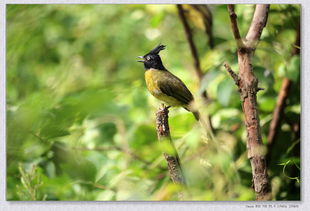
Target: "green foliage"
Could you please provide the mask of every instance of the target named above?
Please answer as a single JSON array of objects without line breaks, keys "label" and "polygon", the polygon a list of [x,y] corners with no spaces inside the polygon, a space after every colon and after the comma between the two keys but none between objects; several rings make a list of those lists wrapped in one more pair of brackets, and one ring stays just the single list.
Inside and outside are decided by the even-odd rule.
[{"label": "green foliage", "polygon": [[291,80],[295,82],[299,79],[299,71],[298,71],[300,68],[300,57],[298,56],[293,56],[289,62],[289,63],[286,69],[286,76]]},{"label": "green foliage", "polygon": [[[167,44],[167,49],[161,53],[164,64],[173,73],[182,79],[199,101],[199,96],[206,88],[210,99],[207,106],[202,106],[202,113],[207,112],[211,117],[217,140],[206,141],[192,114],[182,109],[170,108],[169,119],[171,136],[179,154],[193,200],[254,200],[255,196],[251,186],[251,169],[246,152],[246,134],[240,100],[235,84],[222,66],[226,61],[238,72],[235,42],[231,31],[226,5],[211,5],[215,49],[208,49],[205,32],[193,28],[195,42],[198,48],[202,67],[205,74],[201,86],[193,76],[194,71],[191,56],[181,23],[174,5],[9,5],[7,7],[6,81],[7,121],[7,200],[177,200],[176,194],[181,188],[171,183],[162,152],[172,149],[156,140],[155,113],[160,104],[146,91],[143,66],[136,62],[136,56],[143,55],[159,43]],[[292,83],[277,138],[268,152],[268,168],[273,190],[273,198],[277,200],[300,200],[300,138],[296,129],[300,122],[300,55],[292,56],[300,10],[299,5],[271,5],[267,26],[263,32],[261,40],[253,58],[253,70],[263,90],[257,96],[263,139],[265,144],[272,115],[284,76],[288,77]],[[251,21],[254,9],[252,5],[236,5],[236,11],[241,34],[245,35]]]},{"label": "green foliage", "polygon": [[223,106],[227,106],[229,103],[231,94],[234,87],[234,82],[231,80],[224,80],[219,83],[217,91],[217,99]]},{"label": "green foliage", "polygon": [[42,184],[41,177],[40,179],[42,173],[36,166],[32,166],[31,170],[28,172],[26,172],[24,168],[20,165],[19,166],[19,171],[21,175],[21,182],[22,186],[18,187],[19,191],[18,193],[20,196],[20,197],[25,199],[26,200],[45,200],[46,195],[42,196],[40,196],[40,194],[42,195],[39,190],[43,183]]}]

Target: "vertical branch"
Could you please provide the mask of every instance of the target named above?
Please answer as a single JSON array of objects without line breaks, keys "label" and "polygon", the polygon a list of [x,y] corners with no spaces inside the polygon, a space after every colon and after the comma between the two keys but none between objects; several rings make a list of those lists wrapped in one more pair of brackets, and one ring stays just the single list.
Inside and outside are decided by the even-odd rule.
[{"label": "vertical branch", "polygon": [[[189,44],[191,53],[194,61],[194,65],[196,74],[197,75],[199,80],[199,81],[200,86],[204,75],[204,74],[201,69],[200,62],[197,49],[194,42],[193,37],[193,35],[189,25],[186,19],[182,5],[177,5],[178,12],[186,35],[187,40]],[[213,135],[213,128],[210,115],[209,117],[208,115],[207,122],[207,126],[208,124],[211,131],[210,131]],[[206,90],[204,90],[202,94],[202,96],[206,103],[208,100],[208,96]]]},{"label": "vertical branch", "polygon": [[[162,103],[162,107],[157,111],[156,116],[156,124],[157,134],[159,141],[168,143],[169,147],[171,147],[174,152],[175,153],[170,153],[164,152],[164,156],[166,160],[168,167],[170,175],[170,177],[173,182],[173,183],[178,184],[182,186],[186,186],[186,182],[185,179],[178,154],[173,144],[171,139],[169,126],[168,121],[168,114],[169,110],[167,109],[170,107],[165,107]],[[181,200],[185,199],[184,198],[184,193],[180,191],[178,194],[178,198]]]},{"label": "vertical branch", "polygon": [[267,22],[269,9],[269,5],[265,4],[258,4],[256,6],[252,21],[250,27],[246,36],[247,43],[247,47],[250,48],[255,48],[258,43],[259,40],[262,32]]},{"label": "vertical branch", "polygon": [[237,47],[240,48],[244,47],[243,41],[242,41],[239,30],[237,20],[237,16],[234,11],[234,5],[227,5],[228,10],[231,22],[231,25],[234,37],[237,44]]},{"label": "vertical branch", "polygon": [[270,185],[267,173],[267,170],[264,147],[262,141],[257,105],[256,95],[260,88],[258,88],[258,81],[253,74],[252,63],[251,59],[254,51],[267,20],[269,5],[256,5],[256,7],[251,26],[246,37],[246,43],[243,43],[239,32],[237,22],[237,18],[232,5],[228,5],[228,10],[231,22],[233,34],[237,44],[238,49],[237,53],[238,57],[239,75],[238,75],[233,72],[228,64],[224,65],[235,81],[239,89],[244,117],[244,121],[247,132],[247,148],[248,158],[250,161],[252,169],[253,184],[257,200],[269,200],[271,195],[270,192]]},{"label": "vertical branch", "polygon": [[288,96],[289,90],[291,86],[291,80],[287,79],[289,78],[284,78],[278,97],[275,109],[274,110],[272,118],[269,129],[267,140],[268,140],[268,144],[271,145],[274,141],[278,132],[279,126],[280,126],[281,118],[282,115],[285,107],[285,103]]},{"label": "vertical branch", "polygon": [[186,19],[182,5],[177,5],[178,12],[186,35],[187,40],[189,44],[191,53],[194,61],[194,65],[196,73],[200,81],[202,80],[204,74],[203,73],[200,66],[200,62],[197,49],[194,43],[193,36],[189,25]]}]

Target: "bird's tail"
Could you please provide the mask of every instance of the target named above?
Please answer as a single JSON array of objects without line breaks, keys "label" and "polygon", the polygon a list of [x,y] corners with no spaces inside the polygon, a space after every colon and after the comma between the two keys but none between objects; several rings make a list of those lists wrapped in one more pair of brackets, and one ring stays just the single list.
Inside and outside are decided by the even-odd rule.
[{"label": "bird's tail", "polygon": [[200,120],[200,116],[198,110],[193,111],[193,110],[190,109],[186,106],[182,107],[188,111],[192,112],[196,120],[199,121]]}]

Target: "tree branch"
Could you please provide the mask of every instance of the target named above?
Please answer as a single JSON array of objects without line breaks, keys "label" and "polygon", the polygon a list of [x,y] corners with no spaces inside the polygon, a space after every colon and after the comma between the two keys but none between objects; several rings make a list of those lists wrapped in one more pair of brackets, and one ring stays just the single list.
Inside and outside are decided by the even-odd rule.
[{"label": "tree branch", "polygon": [[236,41],[237,45],[238,48],[242,48],[244,45],[242,40],[240,34],[237,22],[237,16],[234,11],[234,5],[228,4],[230,5],[227,5],[228,10],[230,18],[231,24],[232,29],[234,37]]},{"label": "tree branch", "polygon": [[[238,57],[239,75],[235,74],[226,63],[225,67],[232,77],[237,85],[239,89],[244,117],[244,121],[247,132],[247,149],[248,157],[251,163],[253,180],[253,184],[257,200],[270,200],[271,195],[269,179],[268,178],[264,147],[262,143],[261,131],[259,122],[259,118],[257,106],[256,93],[260,90],[258,87],[258,81],[253,74],[251,58],[256,47],[251,45],[245,45],[241,40],[237,23],[237,18],[232,5],[228,5],[228,10],[231,21],[232,31],[237,42],[238,52],[237,50]],[[248,33],[249,37],[253,40],[258,40],[266,23],[265,21],[257,27],[257,23],[261,23],[261,20],[267,20],[266,13],[262,14],[261,11],[268,11],[269,5],[263,5],[265,8],[257,4],[255,13],[253,17],[252,23]],[[259,14],[264,15],[264,17],[259,16]]]},{"label": "tree branch", "polygon": [[258,4],[256,6],[252,21],[250,27],[246,36],[247,43],[247,47],[254,48],[255,48],[258,43],[259,40],[264,27],[265,27],[267,22],[269,9],[269,5],[265,4]]},{"label": "tree branch", "polygon": [[198,77],[201,82],[202,79],[204,74],[203,73],[201,69],[200,64],[198,53],[198,52],[194,43],[193,36],[189,25],[186,19],[182,5],[177,5],[178,13],[180,18],[183,25],[187,40],[189,44],[191,53],[194,61],[195,70]]},{"label": "tree branch", "polygon": [[[203,79],[204,75],[204,74],[201,69],[200,64],[200,62],[197,49],[195,45],[192,32],[188,23],[186,19],[182,5],[177,5],[178,12],[186,35],[187,40],[189,44],[190,48],[194,63],[196,75],[197,75],[199,80],[199,84],[200,86]],[[211,119],[211,116],[208,116],[207,120],[206,118],[207,123],[210,127],[211,132],[213,135],[213,127]],[[202,96],[207,104],[208,101],[208,95],[206,90],[204,90],[202,94]]]},{"label": "tree branch", "polygon": [[[165,152],[163,153],[165,158],[167,162],[171,180],[174,182],[172,183],[178,184],[184,187],[186,186],[186,182],[185,179],[178,154],[175,148],[171,139],[169,126],[168,121],[168,114],[169,110],[167,109],[170,107],[166,107],[162,104],[161,108],[157,111],[156,116],[156,123],[157,135],[160,142],[164,142],[168,144],[169,148],[173,148],[171,149],[175,152],[173,153],[169,153]],[[184,198],[184,194],[181,190],[178,194],[178,198],[181,200],[185,199]]]},{"label": "tree branch", "polygon": [[229,65],[230,64],[225,63],[224,66],[235,82],[235,83],[239,88],[239,83],[240,79],[238,75],[239,74],[237,74],[233,71]]},{"label": "tree branch", "polygon": [[288,78],[284,78],[278,97],[278,98],[275,109],[274,110],[272,119],[270,125],[268,135],[268,139],[267,137],[268,143],[269,145],[273,143],[279,128],[281,120],[281,117],[283,113],[285,106],[285,102],[288,96],[289,90],[291,86],[291,82]]},{"label": "tree branch", "polygon": [[[93,148],[81,147],[73,147],[72,150],[90,151],[100,151],[105,152],[114,150],[123,152],[131,156],[132,158],[137,160],[141,162],[145,168],[149,168],[151,166],[152,162],[145,160],[135,153],[127,149],[122,148],[118,146],[109,146],[105,147],[97,147]],[[159,166],[160,170],[165,170],[164,168],[160,167]]]}]

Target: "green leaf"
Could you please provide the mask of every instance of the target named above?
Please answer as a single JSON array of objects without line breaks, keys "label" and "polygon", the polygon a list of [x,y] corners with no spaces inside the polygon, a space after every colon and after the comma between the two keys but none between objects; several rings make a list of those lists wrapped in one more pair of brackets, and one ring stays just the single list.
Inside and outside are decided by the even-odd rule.
[{"label": "green leaf", "polygon": [[229,104],[233,88],[235,86],[233,80],[229,79],[224,79],[226,80],[221,81],[217,89],[217,98],[221,105],[226,106]]},{"label": "green leaf", "polygon": [[272,86],[274,82],[274,78],[271,71],[270,71],[264,67],[260,66],[256,66],[254,68],[253,67],[254,73],[257,78],[259,82],[259,83],[263,83],[263,84],[268,87],[265,88],[271,87],[272,87]]},{"label": "green leaf", "polygon": [[142,124],[144,125],[139,125],[133,132],[130,139],[129,140],[129,145],[131,148],[138,149],[144,145],[148,145],[152,143],[156,140],[157,140],[155,128],[148,125]]},{"label": "green leaf", "polygon": [[293,81],[296,82],[298,80],[300,69],[300,57],[296,55],[292,57],[286,69],[286,73],[288,78]]},{"label": "green leaf", "polygon": [[206,88],[207,89],[213,80],[214,81],[221,73],[221,72],[215,69],[211,69],[213,70],[207,71],[209,72],[205,74],[202,80],[201,85],[199,91],[200,96]]},{"label": "green leaf", "polygon": [[60,165],[63,171],[65,172],[71,177],[78,180],[93,181],[95,180],[96,170],[95,166],[91,162],[84,158],[80,158],[74,157],[71,154],[71,158],[69,158],[64,162]]},{"label": "green leaf", "polygon": [[115,192],[111,190],[106,190],[101,192],[97,195],[96,200],[97,201],[108,201],[113,200],[114,195],[115,197]]},{"label": "green leaf", "polygon": [[51,178],[55,177],[56,173],[56,169],[55,164],[51,161],[52,162],[48,162],[45,167],[46,173],[49,178]]},{"label": "green leaf", "polygon": [[272,112],[275,107],[276,102],[276,98],[272,97],[267,97],[268,96],[264,97],[261,97],[259,101],[259,106],[260,110],[267,112]]},{"label": "green leaf", "polygon": [[173,115],[169,116],[169,120],[170,130],[175,132],[172,133],[174,134],[171,134],[173,138],[177,138],[181,137],[188,132],[188,129],[193,127],[193,125],[196,121],[194,118],[193,114],[184,110],[182,110],[182,113],[175,115]]},{"label": "green leaf", "polygon": [[100,125],[98,125],[98,128],[100,132],[100,136],[99,138],[100,142],[106,142],[104,143],[110,142],[114,141],[113,140],[114,135],[117,133],[117,129],[115,124],[110,122],[106,122],[108,123],[104,123]]}]

